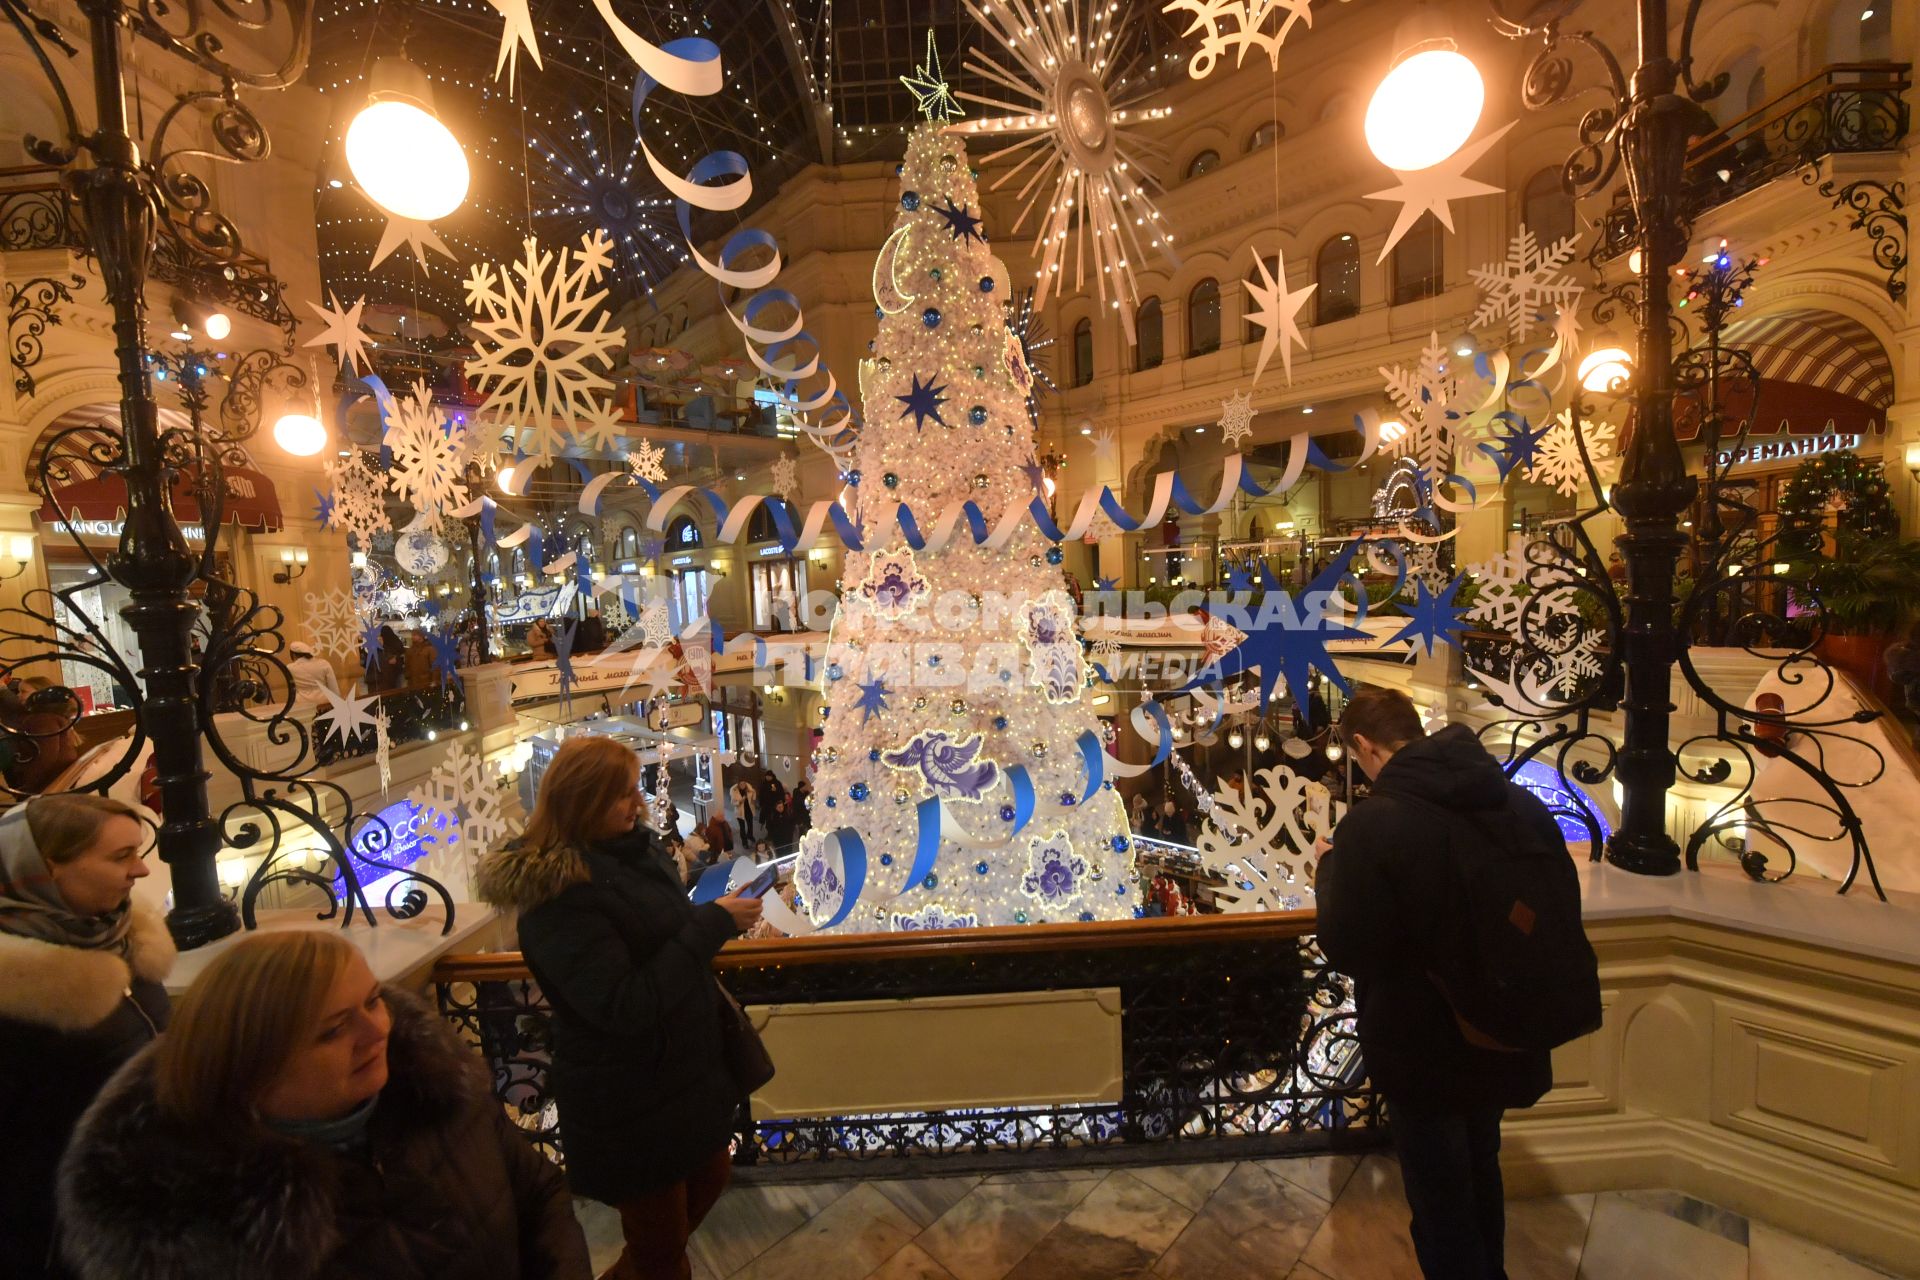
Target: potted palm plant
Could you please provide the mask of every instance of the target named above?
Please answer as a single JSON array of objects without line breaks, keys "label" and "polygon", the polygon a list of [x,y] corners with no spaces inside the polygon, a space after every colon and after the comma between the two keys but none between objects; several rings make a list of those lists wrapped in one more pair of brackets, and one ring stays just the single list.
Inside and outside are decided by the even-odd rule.
[{"label": "potted palm plant", "polygon": [[1792,564],[1788,576],[1812,591],[1824,631],[1814,651],[1824,660],[1847,673],[1884,700],[1892,694],[1885,658],[1887,648],[1909,623],[1920,617],[1920,542],[1843,532],[1836,537],[1833,554],[1808,556]]}]

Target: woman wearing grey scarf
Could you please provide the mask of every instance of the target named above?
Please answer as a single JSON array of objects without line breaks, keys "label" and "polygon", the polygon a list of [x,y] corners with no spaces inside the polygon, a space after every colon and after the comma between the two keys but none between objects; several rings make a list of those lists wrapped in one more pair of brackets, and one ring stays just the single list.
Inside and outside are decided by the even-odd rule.
[{"label": "woman wearing grey scarf", "polygon": [[50,1253],[54,1232],[54,1172],[77,1120],[115,1070],[165,1028],[169,1004],[162,982],[174,962],[175,949],[158,915],[131,902],[133,882],[149,873],[141,857],[149,834],[130,806],[97,795],[74,794],[39,797],[0,816],[0,1079],[8,1082],[8,1138],[0,1147],[0,1248],[0,1275],[38,1280],[65,1274]]}]

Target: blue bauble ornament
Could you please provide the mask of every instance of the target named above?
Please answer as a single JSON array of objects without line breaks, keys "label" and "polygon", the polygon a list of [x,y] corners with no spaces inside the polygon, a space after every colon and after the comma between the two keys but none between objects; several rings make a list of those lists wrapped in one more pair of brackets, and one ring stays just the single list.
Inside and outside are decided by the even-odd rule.
[{"label": "blue bauble ornament", "polygon": [[993,728],[997,731],[1004,731],[1008,726],[1009,722],[1006,716],[996,716],[992,722]]},{"label": "blue bauble ornament", "polygon": [[985,860],[975,863],[975,869],[977,874],[984,875],[988,874],[990,870],[990,866]]},{"label": "blue bauble ornament", "polygon": [[826,797],[826,804],[828,808],[833,808],[837,807],[835,797],[830,795]]},{"label": "blue bauble ornament", "polygon": [[938,883],[938,876],[934,873],[929,873],[922,882],[923,886],[928,889],[933,889],[937,887]]},{"label": "blue bauble ornament", "polygon": [[872,762],[878,762],[882,754],[878,748],[870,749],[868,759]]},{"label": "blue bauble ornament", "polygon": [[1056,545],[1049,548],[1046,554],[1046,558],[1049,564],[1058,565],[1063,561],[1064,557],[1063,550]]},{"label": "blue bauble ornament", "polygon": [[1014,913],[1014,919],[1016,923],[1023,924],[1027,923],[1029,918],[1028,913],[1024,909],[1018,910]]},{"label": "blue bauble ornament", "polygon": [[1091,911],[1082,911],[1078,917],[1081,922],[1092,922],[1095,918]]},{"label": "blue bauble ornament", "polygon": [[910,211],[917,210],[920,206],[921,201],[918,192],[909,190],[902,193],[900,201],[903,208]]},{"label": "blue bauble ornament", "polygon": [[930,278],[937,283],[943,279],[943,273],[941,268],[937,267],[933,267],[929,271]]},{"label": "blue bauble ornament", "polygon": [[980,278],[978,287],[982,293],[991,293],[995,286],[994,279],[990,276],[984,276]]},{"label": "blue bauble ornament", "polygon": [[1077,798],[1071,791],[1064,791],[1060,793],[1059,803],[1064,807],[1070,807],[1077,803]]},{"label": "blue bauble ornament", "polygon": [[929,656],[927,662],[927,666],[937,668],[941,663],[941,655],[936,653]]},{"label": "blue bauble ornament", "polygon": [[997,674],[1000,681],[1004,683],[1010,683],[1013,679],[1013,673],[1009,670],[1003,669]]},{"label": "blue bauble ornament", "polygon": [[858,486],[861,482],[862,478],[862,474],[860,470],[856,469],[848,472],[846,476],[846,483],[852,486]]},{"label": "blue bauble ornament", "polygon": [[882,866],[888,866],[892,865],[893,858],[891,854],[882,853],[879,857],[879,861]]},{"label": "blue bauble ornament", "polygon": [[875,311],[876,318],[879,319],[884,320],[886,313],[883,308],[876,306]]},{"label": "blue bauble ornament", "polygon": [[1016,815],[1014,806],[1007,804],[1001,806],[999,812],[1000,816],[1003,821],[1013,821]]},{"label": "blue bauble ornament", "polygon": [[829,681],[837,681],[843,678],[844,672],[839,663],[832,663],[828,665],[827,674]]},{"label": "blue bauble ornament", "polygon": [[939,309],[935,307],[927,307],[922,314],[923,325],[930,329],[938,327],[942,319],[942,315]]},{"label": "blue bauble ornament", "polygon": [[870,797],[870,790],[867,784],[863,782],[856,782],[849,789],[850,798],[857,802],[864,802]]},{"label": "blue bauble ornament", "polygon": [[889,472],[883,476],[883,484],[890,489],[897,488],[899,482],[899,478],[895,473]]},{"label": "blue bauble ornament", "polygon": [[1125,835],[1117,834],[1110,839],[1110,847],[1116,852],[1125,852],[1129,845],[1129,840]]},{"label": "blue bauble ornament", "polygon": [[984,405],[974,405],[969,408],[968,415],[969,422],[976,427],[982,425],[987,421],[988,411]]},{"label": "blue bauble ornament", "polygon": [[903,176],[904,172],[904,163],[897,163],[895,167],[895,176]]}]

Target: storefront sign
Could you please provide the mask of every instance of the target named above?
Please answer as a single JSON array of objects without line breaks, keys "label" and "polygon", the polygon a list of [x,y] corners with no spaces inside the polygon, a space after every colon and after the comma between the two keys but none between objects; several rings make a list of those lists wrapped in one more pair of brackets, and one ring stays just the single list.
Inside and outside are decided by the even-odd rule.
[{"label": "storefront sign", "polygon": [[1721,468],[1739,465],[1802,458],[1823,454],[1857,449],[1862,444],[1862,436],[1858,434],[1831,432],[1815,436],[1790,437],[1749,444],[1737,450],[1721,450],[1716,453],[1716,465]]},{"label": "storefront sign", "polygon": [[[411,800],[403,799],[380,810],[355,833],[348,846],[363,888],[395,870],[411,866],[424,855],[423,839],[435,837],[446,824],[445,818]],[[337,898],[345,895],[345,880],[336,874],[333,887]],[[370,859],[382,865],[375,867],[366,865]]]},{"label": "storefront sign", "polygon": [[759,549],[755,553],[757,557],[772,557],[781,556],[786,554],[785,548],[776,543]]},{"label": "storefront sign", "polygon": [[680,555],[672,557],[669,562],[671,566],[680,567],[693,565],[696,561],[696,557],[689,554],[687,555]]},{"label": "storefront sign", "polygon": [[[117,520],[80,519],[71,522],[56,519],[49,524],[52,532],[71,535],[76,534],[83,538],[102,539],[117,541],[121,537],[125,521]],[[184,523],[179,526],[184,537],[189,541],[204,542],[205,536],[204,531],[200,525]]]},{"label": "storefront sign", "polygon": [[694,700],[682,702],[657,705],[647,712],[646,727],[656,732],[665,732],[670,730],[698,726],[704,723],[706,712],[704,702]]}]

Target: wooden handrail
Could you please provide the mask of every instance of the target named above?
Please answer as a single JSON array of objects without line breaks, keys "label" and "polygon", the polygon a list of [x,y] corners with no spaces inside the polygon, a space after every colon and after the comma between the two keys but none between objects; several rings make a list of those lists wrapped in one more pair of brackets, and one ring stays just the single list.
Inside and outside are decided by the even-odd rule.
[{"label": "wooden handrail", "polygon": [[[1689,163],[1716,152],[1761,127],[1781,119],[1836,90],[1881,90],[1898,94],[1908,88],[1911,64],[1890,62],[1835,64],[1825,67],[1768,101],[1694,141],[1688,151]],[[1836,83],[1832,77],[1841,73],[1873,73],[1881,78]]]},{"label": "wooden handrail", "polygon": [[[764,939],[730,942],[715,959],[716,970],[855,963],[888,963],[953,956],[1024,954],[1123,947],[1150,947],[1288,940],[1309,936],[1315,931],[1317,913],[1311,909],[1286,912],[1161,917],[1141,920],[1074,922],[1058,924]],[[444,956],[434,967],[434,983],[524,980],[530,976],[519,950]]]}]

